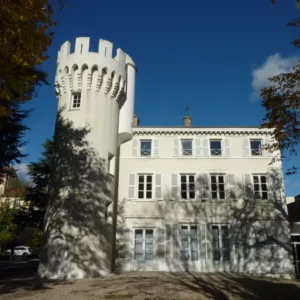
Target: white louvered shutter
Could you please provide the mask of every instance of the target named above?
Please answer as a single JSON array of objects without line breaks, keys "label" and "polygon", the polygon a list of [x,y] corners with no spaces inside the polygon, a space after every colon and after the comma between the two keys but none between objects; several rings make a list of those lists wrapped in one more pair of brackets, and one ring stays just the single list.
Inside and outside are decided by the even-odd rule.
[{"label": "white louvered shutter", "polygon": [[172,228],[170,224],[166,224],[166,255],[165,255],[167,259],[170,258],[171,258],[171,242],[172,232]]},{"label": "white louvered shutter", "polygon": [[[271,138],[269,137],[267,137],[263,139],[263,143],[264,145],[268,145],[271,144]],[[263,150],[264,157],[265,156],[271,157],[272,156],[272,152],[268,150]]]},{"label": "white louvered shutter", "polygon": [[126,259],[130,259],[130,229],[125,227],[123,228],[122,228],[119,241],[121,245],[118,255],[121,258]]},{"label": "white louvered shutter", "polygon": [[274,171],[272,171],[268,173],[268,182],[267,180],[268,188],[268,198],[272,200],[281,201],[282,196],[281,194],[283,190],[282,177],[280,174]]},{"label": "white louvered shutter", "polygon": [[201,140],[200,138],[196,138],[195,141],[195,156],[197,157],[201,156],[201,147],[202,149],[201,144]]},{"label": "white louvered shutter", "polygon": [[132,142],[132,155],[133,157],[137,157],[138,155],[138,141],[137,139],[133,139]]},{"label": "white louvered shutter", "polygon": [[211,198],[210,187],[210,183],[209,174],[207,173],[204,173],[200,174],[200,192],[201,190],[200,198],[203,200],[207,200]]},{"label": "white louvered shutter", "polygon": [[223,146],[222,153],[223,155],[228,157],[231,156],[231,142],[229,138],[225,138],[224,140],[223,138],[222,148]]},{"label": "white louvered shutter", "polygon": [[202,141],[202,156],[209,156],[209,139],[205,138],[203,138]]},{"label": "white louvered shutter", "polygon": [[129,174],[129,179],[128,194],[128,199],[134,199],[135,197],[135,174]]},{"label": "white louvered shutter", "polygon": [[159,157],[160,155],[160,151],[159,144],[160,146],[159,140],[155,139],[153,141],[154,146],[153,147],[153,153],[154,151],[153,156],[155,157]]},{"label": "white louvered shutter", "polygon": [[244,187],[245,199],[248,200],[253,200],[254,198],[253,188],[252,179],[252,175],[250,174],[245,174],[243,175],[244,181]]},{"label": "white louvered shutter", "polygon": [[246,139],[243,139],[243,156],[250,156],[250,143],[248,138],[244,138]]},{"label": "white louvered shutter", "polygon": [[176,138],[174,139],[173,140],[173,156],[174,156],[178,157],[180,154],[179,144],[179,140],[180,139]]},{"label": "white louvered shutter", "polygon": [[155,174],[155,198],[160,200],[161,198],[162,200],[162,175],[160,174]]},{"label": "white louvered shutter", "polygon": [[172,174],[171,177],[171,198],[172,200],[176,200],[178,197],[178,175],[176,174]]},{"label": "white louvered shutter", "polygon": [[157,230],[157,257],[160,258],[164,258],[165,256],[165,232],[164,228],[158,227]]},{"label": "white louvered shutter", "polygon": [[235,200],[236,198],[236,184],[235,175],[233,174],[226,174],[226,199],[231,200]]}]

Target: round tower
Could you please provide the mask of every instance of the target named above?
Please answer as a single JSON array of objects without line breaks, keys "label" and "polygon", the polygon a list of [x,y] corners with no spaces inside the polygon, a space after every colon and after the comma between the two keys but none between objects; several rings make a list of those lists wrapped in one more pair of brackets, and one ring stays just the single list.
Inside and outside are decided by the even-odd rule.
[{"label": "round tower", "polygon": [[117,49],[115,58],[112,54],[113,44],[100,38],[98,52],[89,52],[89,38],[85,37],[76,38],[74,54],[70,52],[72,44],[68,41],[62,45],[58,54],[55,83],[58,102],[58,111],[55,131],[53,168],[51,176],[49,191],[50,198],[45,220],[43,248],[39,270],[40,276],[48,278],[78,278],[104,275],[111,272],[113,231],[113,214],[115,163],[117,148],[123,143],[132,138],[132,126],[134,102],[135,78],[136,71],[134,63],[130,57],[120,49]]}]

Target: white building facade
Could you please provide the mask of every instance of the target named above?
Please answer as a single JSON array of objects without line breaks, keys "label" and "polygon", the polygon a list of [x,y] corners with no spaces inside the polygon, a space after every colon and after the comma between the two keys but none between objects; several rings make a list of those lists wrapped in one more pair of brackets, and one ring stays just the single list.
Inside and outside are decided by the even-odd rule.
[{"label": "white building facade", "polygon": [[230,272],[241,272],[291,276],[294,272],[292,261],[287,213],[283,183],[281,162],[271,164],[272,154],[263,149],[263,145],[271,142],[271,131],[254,127],[138,127],[133,129],[133,139],[121,146],[119,170],[119,187],[117,193],[118,204],[116,268],[123,271],[152,270],[165,271]]}]

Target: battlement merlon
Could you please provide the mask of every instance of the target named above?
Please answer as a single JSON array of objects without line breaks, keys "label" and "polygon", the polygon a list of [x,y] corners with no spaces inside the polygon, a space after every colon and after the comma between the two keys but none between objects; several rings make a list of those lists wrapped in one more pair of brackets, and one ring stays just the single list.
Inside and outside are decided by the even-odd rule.
[{"label": "battlement merlon", "polygon": [[80,55],[85,56],[89,54],[98,54],[104,59],[113,59],[119,62],[120,65],[127,64],[135,65],[133,61],[122,49],[118,48],[116,52],[116,56],[112,57],[113,48],[113,44],[108,41],[103,39],[99,39],[98,52],[89,52],[90,41],[90,37],[77,37],[75,43],[75,51],[71,53],[71,42],[67,41],[63,44],[58,52],[57,65],[66,57],[70,55]]}]

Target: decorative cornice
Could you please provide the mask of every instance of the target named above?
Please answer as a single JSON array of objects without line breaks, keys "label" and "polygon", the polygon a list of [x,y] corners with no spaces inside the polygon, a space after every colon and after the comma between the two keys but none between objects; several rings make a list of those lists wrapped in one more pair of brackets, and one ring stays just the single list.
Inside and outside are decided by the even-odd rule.
[{"label": "decorative cornice", "polygon": [[172,128],[162,127],[158,128],[152,127],[140,127],[136,128],[133,128],[133,136],[146,135],[187,135],[234,135],[272,135],[273,131],[272,129],[262,129],[258,127],[227,127],[229,128],[223,127],[206,127],[186,128],[182,127],[178,128],[174,127]]}]

